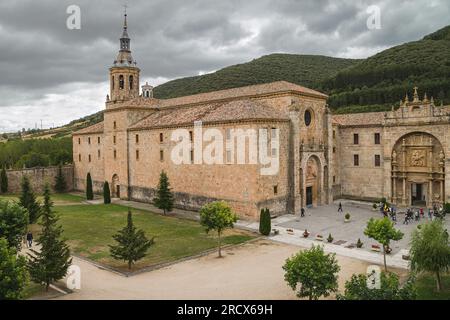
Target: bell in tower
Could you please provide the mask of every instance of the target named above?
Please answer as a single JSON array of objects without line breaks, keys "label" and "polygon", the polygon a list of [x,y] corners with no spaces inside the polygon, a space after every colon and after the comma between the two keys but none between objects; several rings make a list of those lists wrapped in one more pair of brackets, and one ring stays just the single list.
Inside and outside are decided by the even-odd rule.
[{"label": "bell in tower", "polygon": [[127,14],[125,10],[124,17],[123,31],[120,40],[120,45],[119,52],[110,70],[110,103],[122,102],[139,97],[139,80],[140,70],[137,65],[131,54],[130,40],[128,32]]}]

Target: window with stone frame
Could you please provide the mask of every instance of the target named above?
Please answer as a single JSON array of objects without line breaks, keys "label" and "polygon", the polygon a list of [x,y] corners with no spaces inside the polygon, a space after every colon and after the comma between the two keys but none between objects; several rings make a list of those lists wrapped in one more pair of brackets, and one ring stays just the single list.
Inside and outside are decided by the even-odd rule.
[{"label": "window with stone frame", "polygon": [[124,89],[124,85],[125,81],[124,82],[124,77],[125,76],[121,75],[119,77],[119,89]]},{"label": "window with stone frame", "polygon": [[102,151],[98,150],[98,159],[102,158],[101,157],[101,152]]},{"label": "window with stone frame", "polygon": [[101,138],[99,137],[97,139],[99,145],[101,142]]},{"label": "window with stone frame", "polygon": [[118,158],[117,157],[117,151],[115,150],[114,149],[113,154],[114,159]]},{"label": "window with stone frame", "polygon": [[353,143],[354,145],[358,145],[359,143],[359,134],[355,133],[353,136]]},{"label": "window with stone frame", "polygon": [[359,166],[359,156],[358,154],[354,154],[353,159],[354,157],[354,166]]},{"label": "window with stone frame", "polygon": [[379,155],[375,155],[375,167],[380,167],[381,165],[381,156]]},{"label": "window with stone frame", "polygon": [[82,157],[80,153],[78,158],[79,160],[80,163],[82,161]]},{"label": "window with stone frame", "polygon": [[88,137],[88,142],[89,146],[91,143],[91,139],[92,138]]},{"label": "window with stone frame", "polygon": [[381,143],[381,137],[380,133],[375,133],[374,136],[374,140],[376,141],[374,141],[376,145],[382,144]]},{"label": "window with stone frame", "polygon": [[88,161],[91,162],[91,155],[89,153],[88,157]]},{"label": "window with stone frame", "polygon": [[164,139],[163,133],[160,133],[159,135],[159,139],[160,143],[162,143]]},{"label": "window with stone frame", "polygon": [[139,134],[137,134],[136,133],[135,138],[136,143],[139,143]]},{"label": "window with stone frame", "polygon": [[274,185],[276,186],[273,186],[273,190],[275,196],[276,195],[278,194],[278,185]]},{"label": "window with stone frame", "polygon": [[164,161],[164,151],[162,150],[160,150],[160,161]]},{"label": "window with stone frame", "polygon": [[139,151],[140,150],[136,150],[136,160],[139,160],[139,155],[140,157]]}]

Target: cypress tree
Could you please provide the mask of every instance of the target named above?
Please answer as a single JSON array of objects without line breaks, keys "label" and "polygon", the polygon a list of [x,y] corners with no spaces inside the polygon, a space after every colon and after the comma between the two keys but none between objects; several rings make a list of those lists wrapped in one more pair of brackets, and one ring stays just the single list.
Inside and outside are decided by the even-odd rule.
[{"label": "cypress tree", "polygon": [[110,191],[109,184],[108,182],[105,182],[103,188],[104,205],[105,204],[110,204],[111,202],[111,195]]},{"label": "cypress tree", "polygon": [[45,283],[47,292],[50,284],[63,278],[67,273],[67,271],[72,262],[69,248],[64,239],[62,239],[63,229],[58,223],[58,218],[55,214],[52,209],[53,204],[50,197],[50,187],[46,185],[44,193],[44,204],[42,210],[42,217],[41,222],[42,230],[37,240],[37,244],[41,249],[38,251],[31,249],[29,255],[28,269],[33,282],[40,283]]},{"label": "cypress tree", "polygon": [[57,175],[55,179],[55,191],[59,193],[62,193],[66,191],[66,182],[62,171],[62,167],[61,163],[58,167],[58,171]]},{"label": "cypress tree", "polygon": [[39,204],[36,199],[35,195],[33,191],[28,176],[23,176],[21,184],[21,195],[19,199],[20,205],[26,209],[27,209],[29,218],[29,223],[32,224],[36,223],[37,219],[39,218],[41,209]]},{"label": "cypress tree", "polygon": [[168,211],[170,212],[173,208],[174,199],[173,194],[171,191],[170,186],[169,180],[167,175],[163,170],[160,175],[159,183],[158,185],[156,198],[154,200],[155,206],[164,211],[164,215]]},{"label": "cypress tree", "polygon": [[8,179],[7,175],[6,170],[4,167],[1,171],[0,178],[0,192],[3,193],[7,193],[8,191]]},{"label": "cypress tree", "polygon": [[263,235],[267,236],[270,235],[271,227],[271,219],[270,212],[268,208],[264,209],[261,209],[260,218],[259,232]]},{"label": "cypress tree", "polygon": [[89,200],[93,200],[94,198],[93,190],[92,181],[90,173],[87,173],[86,184],[86,199]]},{"label": "cypress tree", "polygon": [[112,237],[117,243],[117,245],[110,245],[110,252],[112,257],[117,260],[122,260],[127,262],[129,271],[134,263],[145,257],[146,253],[150,247],[154,244],[154,236],[152,239],[148,240],[143,230],[137,229],[133,223],[131,210],[128,210],[127,221],[127,225],[121,230]]}]

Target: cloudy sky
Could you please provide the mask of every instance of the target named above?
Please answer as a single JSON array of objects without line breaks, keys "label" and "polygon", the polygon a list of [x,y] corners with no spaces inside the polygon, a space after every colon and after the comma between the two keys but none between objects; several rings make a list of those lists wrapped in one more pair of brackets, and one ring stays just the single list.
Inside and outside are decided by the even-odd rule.
[{"label": "cloudy sky", "polygon": [[[129,30],[133,55],[141,69],[141,81],[156,85],[175,78],[211,72],[232,64],[241,63],[274,52],[327,55],[341,57],[358,58],[367,57],[394,45],[418,39],[450,23],[450,0],[341,0],[189,0],[67,0],[0,0],[0,132],[40,126],[42,121],[43,127],[57,126],[103,109],[108,87],[108,68],[112,63],[117,52],[123,17],[123,3],[128,3]],[[71,4],[81,8],[81,30],[69,30],[65,24],[69,16],[66,11]],[[370,15],[366,10],[374,4],[381,9],[381,29],[368,29],[367,22]]]}]

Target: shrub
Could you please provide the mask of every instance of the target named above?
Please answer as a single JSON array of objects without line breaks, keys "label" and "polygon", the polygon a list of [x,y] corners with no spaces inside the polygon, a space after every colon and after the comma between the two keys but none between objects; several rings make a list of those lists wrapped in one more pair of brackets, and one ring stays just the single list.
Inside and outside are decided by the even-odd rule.
[{"label": "shrub", "polygon": [[271,228],[271,219],[270,212],[268,208],[264,208],[266,209],[261,209],[260,218],[259,232],[263,235],[267,236],[270,234]]},{"label": "shrub", "polygon": [[444,212],[448,214],[450,214],[450,203],[445,203],[444,208]]},{"label": "shrub", "polygon": [[348,220],[350,220],[351,216],[349,213],[346,213],[345,215],[345,219]]},{"label": "shrub", "polygon": [[94,198],[92,182],[92,179],[90,173],[87,173],[86,184],[86,199],[89,200],[93,200]]},{"label": "shrub", "polygon": [[105,182],[103,188],[104,205],[105,204],[110,204],[111,202],[111,195],[110,191],[109,184],[108,182]]}]

